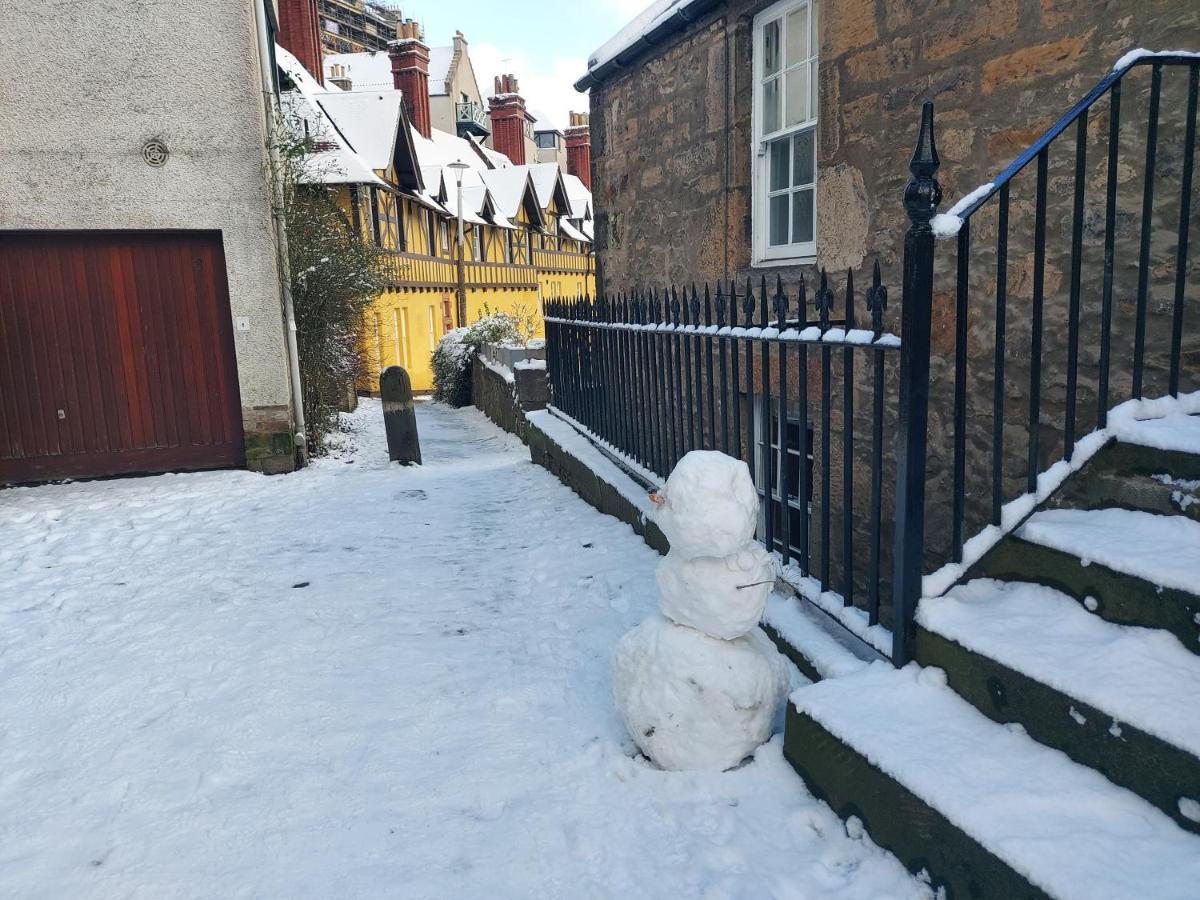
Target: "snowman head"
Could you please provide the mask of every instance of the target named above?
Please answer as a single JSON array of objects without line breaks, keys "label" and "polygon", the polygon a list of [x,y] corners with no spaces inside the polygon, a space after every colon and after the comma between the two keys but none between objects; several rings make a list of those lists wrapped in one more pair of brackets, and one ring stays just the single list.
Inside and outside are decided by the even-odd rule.
[{"label": "snowman head", "polygon": [[664,488],[651,497],[657,506],[653,517],[669,541],[672,550],[687,558],[707,556],[725,557],[737,552],[753,537],[757,522],[759,501],[756,490],[745,462],[716,451],[692,451],[682,458],[671,473]]}]

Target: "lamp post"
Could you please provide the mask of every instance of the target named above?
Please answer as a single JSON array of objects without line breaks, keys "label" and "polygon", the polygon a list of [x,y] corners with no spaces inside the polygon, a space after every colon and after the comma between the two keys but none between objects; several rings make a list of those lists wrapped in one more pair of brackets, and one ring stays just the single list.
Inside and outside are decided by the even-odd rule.
[{"label": "lamp post", "polygon": [[463,328],[467,323],[467,313],[465,292],[464,227],[463,198],[462,185],[463,173],[470,167],[465,163],[459,160],[446,166],[455,172],[457,196],[457,221],[458,279],[457,300],[458,326]]}]

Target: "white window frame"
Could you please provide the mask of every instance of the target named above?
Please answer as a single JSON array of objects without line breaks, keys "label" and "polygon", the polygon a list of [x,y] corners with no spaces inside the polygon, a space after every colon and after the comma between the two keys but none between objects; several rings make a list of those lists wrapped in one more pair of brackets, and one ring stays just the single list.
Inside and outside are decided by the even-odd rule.
[{"label": "white window frame", "polygon": [[[809,109],[810,117],[804,121],[763,135],[763,84],[764,36],[766,23],[783,18],[794,10],[809,7],[808,19],[810,36],[813,32],[818,0],[781,0],[755,15],[753,26],[753,93],[751,158],[752,162],[752,236],[754,265],[775,265],[812,263],[816,258],[818,208],[816,190],[819,174],[815,157],[813,174],[814,206],[813,241],[771,247],[768,243],[769,233],[769,158],[767,143],[812,129],[816,140],[819,110]],[[780,81],[788,69],[784,47],[781,40]],[[815,62],[819,70],[819,54],[813,54],[797,65],[807,66]],[[812,71],[810,67],[809,96],[813,97],[817,91],[811,81]],[[786,100],[781,96],[781,118],[785,114]],[[785,40],[786,23],[780,29],[781,38]],[[819,47],[819,38],[810,45]],[[792,214],[789,206],[789,229]]]}]

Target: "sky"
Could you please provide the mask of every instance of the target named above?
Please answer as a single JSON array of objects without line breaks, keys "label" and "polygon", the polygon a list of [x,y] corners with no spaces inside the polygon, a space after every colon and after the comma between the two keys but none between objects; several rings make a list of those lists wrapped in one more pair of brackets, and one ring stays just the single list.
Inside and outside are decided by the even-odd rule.
[{"label": "sky", "polygon": [[456,29],[463,31],[483,96],[491,94],[493,77],[506,72],[516,75],[529,108],[543,111],[559,129],[567,128],[569,111],[587,111],[588,97],[575,91],[572,84],[586,72],[588,56],[652,1],[648,0],[506,0],[396,0],[405,15],[422,22],[428,46],[448,46]]}]

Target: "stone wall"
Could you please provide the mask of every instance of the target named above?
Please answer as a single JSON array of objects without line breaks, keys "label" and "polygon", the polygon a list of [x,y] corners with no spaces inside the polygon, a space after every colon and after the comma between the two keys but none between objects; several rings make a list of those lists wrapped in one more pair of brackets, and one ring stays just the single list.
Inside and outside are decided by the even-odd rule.
[{"label": "stone wall", "polygon": [[[867,267],[879,260],[891,298],[886,325],[898,333],[903,236],[908,223],[901,202],[923,99],[934,98],[944,209],[1001,170],[1110,70],[1120,55],[1135,47],[1200,49],[1200,6],[1189,0],[1119,0],[1086,4],[1061,0],[831,0],[821,6],[818,166],[818,264],[833,271],[858,270],[860,320]],[[791,292],[803,270],[811,298],[816,272],[792,267],[751,268],[751,182],[752,18],[769,3],[729,0],[592,92],[598,268],[604,290],[779,273]],[[1032,165],[1012,183],[1004,394],[1004,498],[1022,492],[1028,467],[1035,173]],[[1074,170],[1074,131],[1057,141],[1049,155],[1041,425],[1035,469],[1061,457]],[[997,223],[994,201],[974,219],[968,339],[968,536],[984,524],[990,505]],[[1127,75],[1123,98],[1114,284],[1112,405],[1128,397],[1149,78],[1148,68]],[[1154,236],[1151,247],[1147,394],[1162,393],[1171,316],[1186,80],[1178,70],[1164,76]],[[955,243],[938,243],[930,418],[929,565],[943,561],[949,542],[955,336]],[[1108,105],[1103,100],[1093,112],[1087,143],[1077,434],[1093,429],[1096,419]],[[1200,329],[1192,323],[1184,348],[1184,389],[1200,389]],[[855,387],[857,419],[869,408],[867,366],[858,367]],[[840,455],[839,386],[834,386],[833,460]],[[810,367],[810,416],[819,416],[819,379]],[[888,370],[888,402],[895,404],[896,373]],[[1200,277],[1193,264],[1188,291],[1193,297]],[[860,420],[857,429],[861,446],[870,424]],[[830,473],[834,497],[839,496],[840,476]],[[894,465],[890,430],[885,465]]]}]

